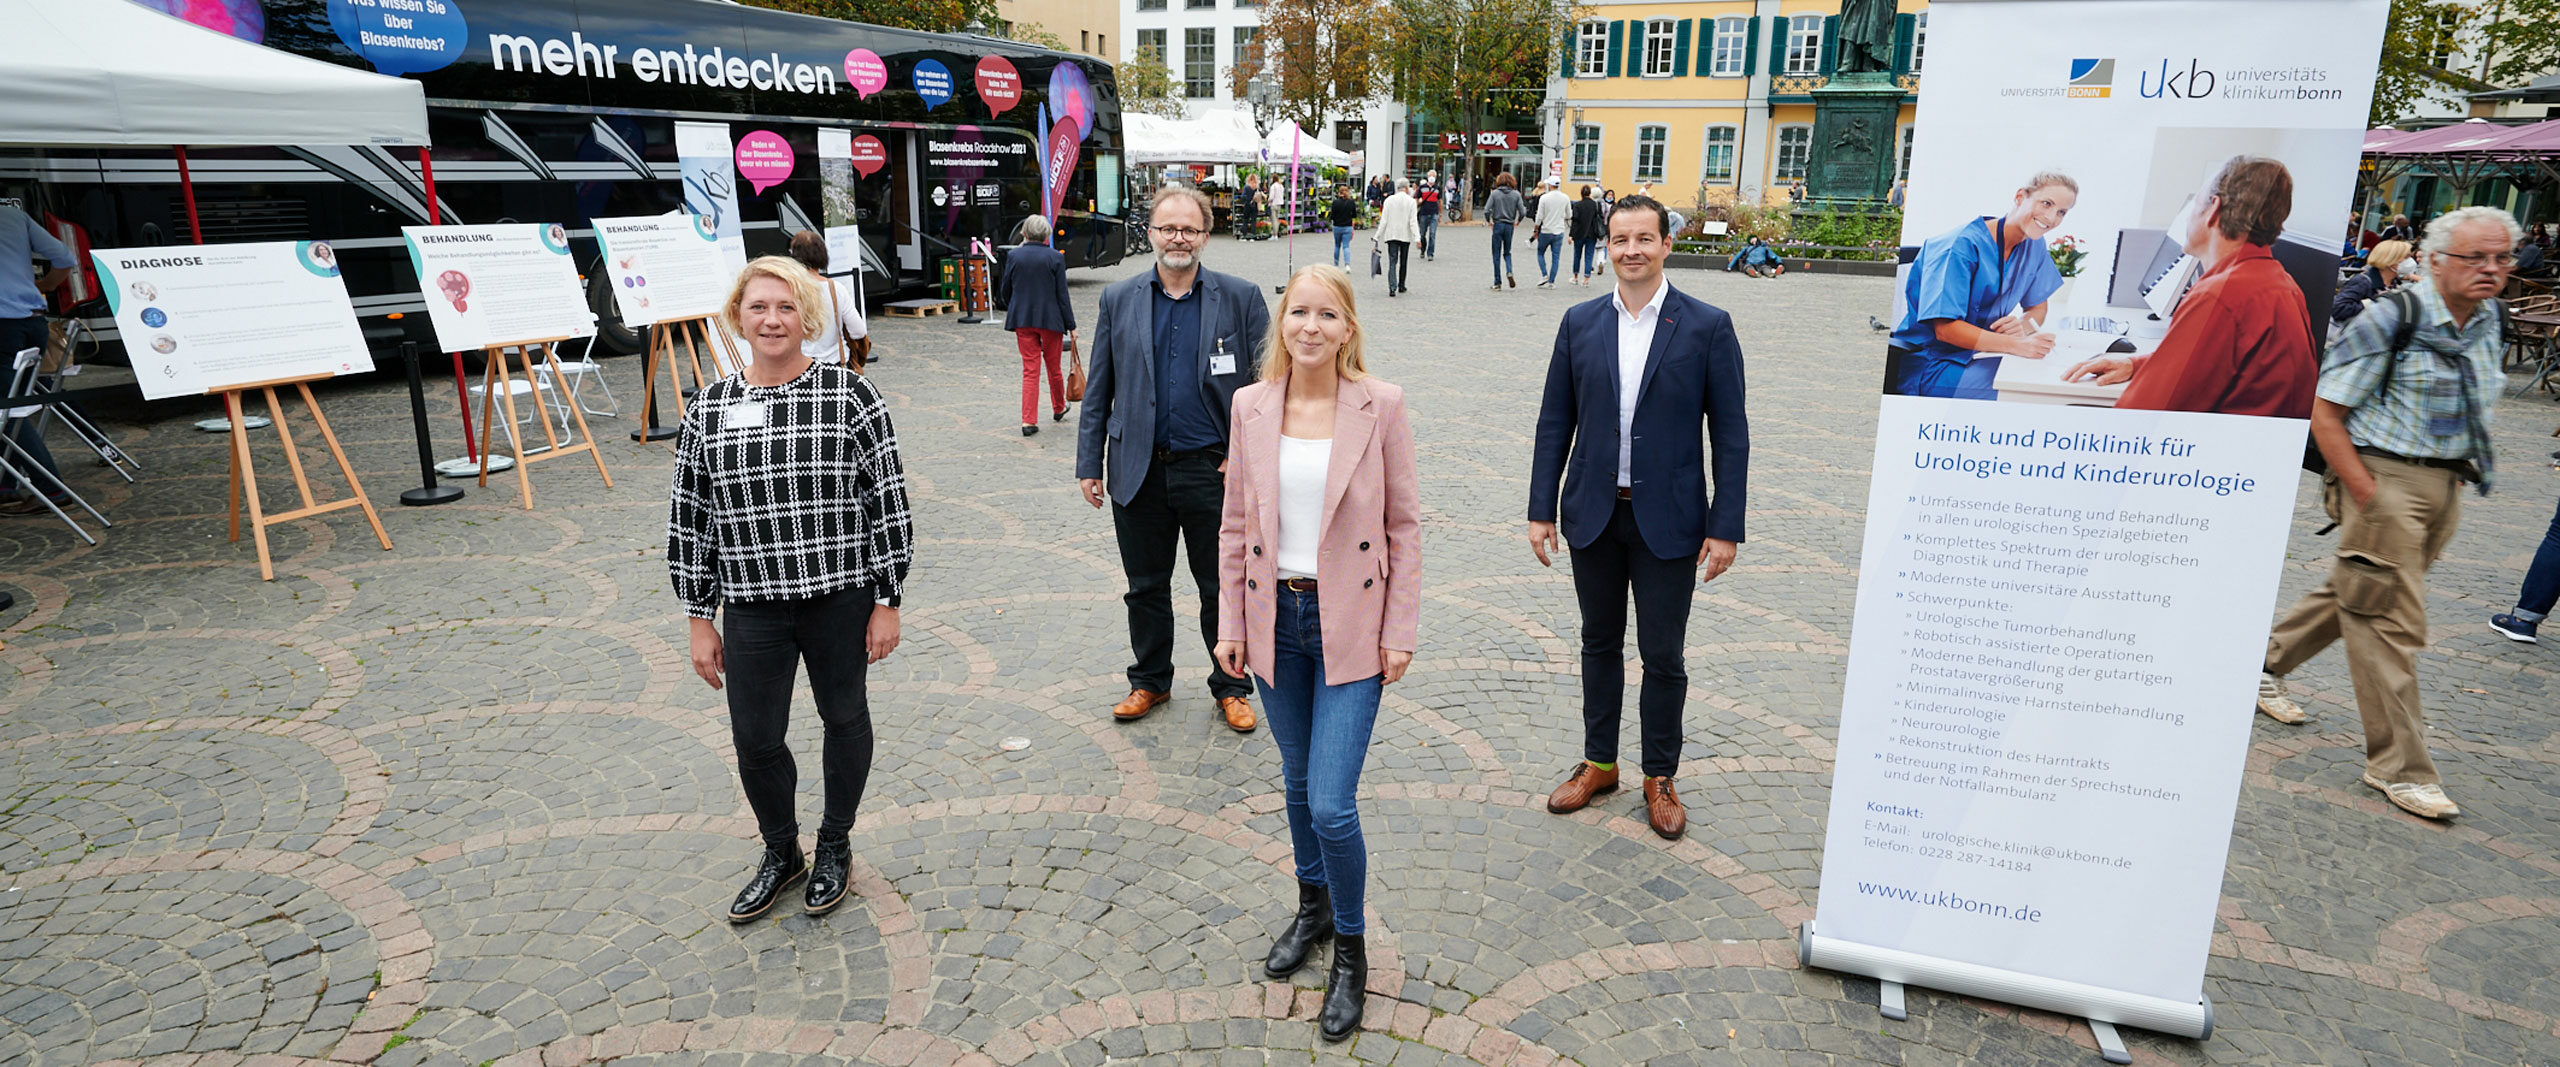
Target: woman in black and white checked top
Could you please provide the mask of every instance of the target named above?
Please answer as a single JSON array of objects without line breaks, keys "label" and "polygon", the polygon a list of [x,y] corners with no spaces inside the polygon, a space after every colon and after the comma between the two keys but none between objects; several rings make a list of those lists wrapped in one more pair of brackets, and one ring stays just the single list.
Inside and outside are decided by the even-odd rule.
[{"label": "woman in black and white checked top", "polygon": [[[867,665],[889,655],[898,643],[901,594],[913,547],[912,526],[894,428],[879,392],[852,368],[809,360],[800,347],[821,320],[822,282],[794,260],[770,255],[746,265],[723,308],[731,330],[746,338],[753,357],[747,369],[701,390],[687,412],[680,433],[670,507],[668,557],[672,581],[689,617],[691,665],[713,689],[726,688],[742,785],[766,847],[758,868],[729,911],[733,923],[762,916],[791,884],[806,876],[806,910],[820,915],[840,903],[847,889],[850,830],[871,766],[873,743],[865,683]],[[800,848],[794,806],[799,773],[784,738],[795,674],[804,660],[824,733],[825,804],[812,864]]]}]

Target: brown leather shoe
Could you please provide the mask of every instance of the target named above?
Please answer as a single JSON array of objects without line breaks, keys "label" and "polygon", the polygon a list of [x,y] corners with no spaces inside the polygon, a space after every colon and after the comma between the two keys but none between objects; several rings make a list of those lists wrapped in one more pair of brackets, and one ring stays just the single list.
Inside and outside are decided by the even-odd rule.
[{"label": "brown leather shoe", "polygon": [[1169,693],[1133,688],[1127,697],[1115,706],[1112,713],[1115,719],[1121,721],[1134,721],[1143,717],[1152,710],[1169,699]]},{"label": "brown leather shoe", "polygon": [[1678,840],[1685,831],[1685,811],[1674,789],[1673,780],[1669,777],[1646,777],[1642,783],[1649,824],[1657,835],[1667,840]]},{"label": "brown leather shoe", "polygon": [[1551,793],[1547,806],[1550,812],[1560,814],[1570,813],[1585,808],[1595,796],[1615,791],[1618,787],[1618,775],[1615,768],[1603,770],[1594,766],[1586,760],[1577,763],[1571,775]]},{"label": "brown leather shoe", "polygon": [[1247,733],[1256,729],[1258,719],[1248,697],[1224,697],[1217,700],[1226,724],[1239,733]]}]

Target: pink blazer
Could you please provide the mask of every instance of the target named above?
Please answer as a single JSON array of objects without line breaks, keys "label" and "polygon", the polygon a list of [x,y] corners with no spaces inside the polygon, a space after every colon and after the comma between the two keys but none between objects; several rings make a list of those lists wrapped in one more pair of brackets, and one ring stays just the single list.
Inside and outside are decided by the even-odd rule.
[{"label": "pink blazer", "polygon": [[[1419,579],[1419,502],[1413,437],[1400,387],[1373,379],[1341,381],[1325,493],[1318,569],[1326,685],[1346,684],[1381,674],[1380,649],[1414,651],[1417,645]],[[1267,682],[1273,670],[1279,524],[1278,458],[1286,388],[1285,379],[1248,385],[1234,397],[1220,541],[1219,638],[1245,642],[1250,670]]]}]

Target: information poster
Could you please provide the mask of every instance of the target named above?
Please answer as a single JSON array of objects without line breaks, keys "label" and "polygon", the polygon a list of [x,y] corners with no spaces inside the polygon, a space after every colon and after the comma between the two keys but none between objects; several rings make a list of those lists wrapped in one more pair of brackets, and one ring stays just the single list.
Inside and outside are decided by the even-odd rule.
[{"label": "information poster", "polygon": [[407,227],[403,231],[441,349],[458,352],[539,339],[593,335],[594,318],[572,259],[565,227],[556,223]]},{"label": "information poster", "polygon": [[683,186],[684,211],[709,219],[730,278],[742,271],[747,261],[739,216],[735,150],[728,127],[723,123],[675,122],[676,141]]},{"label": "information poster", "polygon": [[709,217],[698,215],[672,215],[594,219],[595,230],[603,256],[603,268],[624,323],[635,326],[699,317],[718,317],[734,273],[727,268]]},{"label": "information poster", "polygon": [[2252,720],[2251,710],[2295,502],[2320,343],[2374,75],[2386,0],[1951,0],[1931,7],[1928,90],[1920,105],[1863,551],[1811,962],[1846,969],[1896,953],[1958,965],[1878,976],[2126,1021],[2143,1015],[2104,1004],[2198,1006]]},{"label": "information poster", "polygon": [[324,242],[273,242],[247,244],[93,250],[91,254],[144,398],[155,399],[192,395],[258,381],[372,371],[373,363],[341,277],[334,249]]}]

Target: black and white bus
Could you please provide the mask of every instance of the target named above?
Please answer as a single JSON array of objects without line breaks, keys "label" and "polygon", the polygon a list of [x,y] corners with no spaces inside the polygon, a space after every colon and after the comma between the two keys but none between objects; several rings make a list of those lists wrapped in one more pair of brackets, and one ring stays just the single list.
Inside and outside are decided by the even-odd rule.
[{"label": "black and white bus", "polygon": [[[733,195],[749,255],[780,252],[791,232],[828,225],[827,196],[861,228],[866,292],[874,298],[937,283],[943,263],[977,238],[1008,245],[1023,218],[1050,214],[1070,266],[1115,264],[1128,246],[1118,102],[1111,68],[1100,60],[984,36],[925,34],[705,0],[197,0],[184,6],[199,23],[291,53],[423,82],[429,107],[431,162],[409,149],[321,146],[192,150],[188,161],[205,242],[320,239],[334,244],[367,335],[379,349],[407,339],[434,346],[399,229],[428,222],[429,173],[441,223],[560,222],[570,227],[582,269],[596,261],[590,219],[677,211],[686,203],[675,130],[679,122],[726,123],[733,139],[769,132],[788,144],[794,164],[778,183],[738,180]],[[81,249],[187,243],[190,229],[174,159],[168,150],[0,149],[0,192],[19,191],[34,216]],[[820,130],[851,132],[855,178],[829,191],[819,176]],[[639,339],[619,322],[601,270],[586,270],[605,349],[635,350]],[[80,277],[61,306],[113,339],[93,277]]]}]

